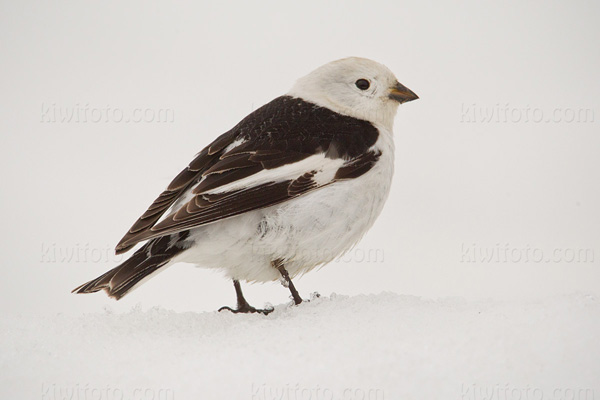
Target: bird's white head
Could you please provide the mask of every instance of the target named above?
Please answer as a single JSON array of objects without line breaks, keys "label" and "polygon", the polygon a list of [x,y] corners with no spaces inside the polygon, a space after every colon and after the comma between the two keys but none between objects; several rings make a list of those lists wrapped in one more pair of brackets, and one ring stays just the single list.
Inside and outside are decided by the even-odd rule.
[{"label": "bird's white head", "polygon": [[330,109],[336,112],[368,121],[387,129],[391,132],[398,105],[419,98],[416,94],[398,82],[393,73],[385,66],[369,59],[350,57],[328,63],[318,68],[297,81],[288,94]]}]

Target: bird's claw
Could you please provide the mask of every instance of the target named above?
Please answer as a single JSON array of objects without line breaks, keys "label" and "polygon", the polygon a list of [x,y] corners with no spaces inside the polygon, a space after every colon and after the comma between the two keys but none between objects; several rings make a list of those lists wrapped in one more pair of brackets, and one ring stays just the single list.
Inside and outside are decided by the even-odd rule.
[{"label": "bird's claw", "polygon": [[217,311],[220,312],[226,310],[231,312],[235,314],[240,313],[259,313],[265,315],[267,315],[274,311],[274,308],[272,307],[267,308],[263,309],[257,309],[251,306],[240,307],[240,308],[236,309],[232,309],[232,308],[227,306],[223,306]]}]

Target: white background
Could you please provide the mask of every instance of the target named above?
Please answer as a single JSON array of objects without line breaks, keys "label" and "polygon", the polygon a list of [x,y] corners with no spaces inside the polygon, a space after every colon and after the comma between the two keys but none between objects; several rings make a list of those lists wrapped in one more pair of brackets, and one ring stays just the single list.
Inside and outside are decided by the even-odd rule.
[{"label": "white background", "polygon": [[[187,265],[174,266],[117,303],[102,294],[74,296],[69,290],[117,265],[119,258],[109,252],[141,213],[199,150],[257,107],[286,92],[296,79],[324,63],[347,56],[368,57],[386,65],[421,99],[401,106],[395,123],[396,169],[391,194],[380,219],[349,256],[297,280],[296,285],[305,298],[313,291],[350,295],[389,292],[420,297],[511,300],[546,298],[569,294],[600,295],[600,52],[599,3],[590,1],[552,2],[533,1],[393,2],[185,2],[145,1],[63,2],[3,1],[0,7],[0,119],[2,194],[0,312],[4,314],[100,313],[106,307],[119,311],[158,306],[177,311],[211,311],[235,301],[231,283],[217,274]],[[136,110],[172,110],[173,121],[125,122],[104,114],[100,122],[54,117],[54,111],[109,108],[131,115]],[[287,303],[288,291],[276,283],[244,286],[248,300],[255,305]],[[479,251],[509,251],[506,261],[492,252],[492,261],[481,260]]]},{"label": "white background", "polygon": [[[600,106],[598,3],[472,2],[458,4],[411,2],[333,3],[325,2],[267,3],[131,2],[80,3],[4,2],[1,14],[0,128],[2,144],[2,282],[2,311],[90,311],[109,305],[126,309],[137,303],[181,310],[212,310],[235,299],[231,283],[208,271],[181,264],[167,271],[118,303],[99,295],[73,296],[69,290],[118,264],[109,251],[148,205],[201,148],[259,106],[286,92],[296,79],[324,63],[347,56],[362,56],[382,62],[422,98],[401,107],[395,123],[396,169],[391,195],[377,223],[351,255],[297,281],[300,292],[376,293],[384,291],[425,296],[498,297],[539,296],[580,291],[597,293],[600,275]],[[119,114],[97,114],[109,107],[130,116],[137,110],[172,110],[172,122],[118,122]],[[258,305],[287,301],[287,291],[274,284],[247,286],[247,296]],[[508,260],[476,261],[473,246],[484,251],[508,248]],[[88,121],[73,116],[61,122],[60,111],[88,107]],[[571,261],[570,249],[593,252],[586,262]],[[579,109],[587,110],[588,120],[567,122]],[[527,246],[538,261],[542,251],[544,262],[525,261]]]}]

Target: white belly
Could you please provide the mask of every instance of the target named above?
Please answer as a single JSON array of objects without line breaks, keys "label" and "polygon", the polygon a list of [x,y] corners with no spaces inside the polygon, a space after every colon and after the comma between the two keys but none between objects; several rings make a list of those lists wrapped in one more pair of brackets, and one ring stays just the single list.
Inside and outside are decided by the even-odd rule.
[{"label": "white belly", "polygon": [[309,271],[342,255],[361,239],[380,213],[387,198],[393,173],[393,146],[390,135],[383,133],[375,146],[382,151],[381,157],[375,166],[359,178],[337,182],[287,202],[260,210],[254,211],[194,229],[188,239],[195,242],[192,247],[172,261],[193,263],[203,267],[220,269],[231,279],[265,282],[279,279],[280,274],[271,264],[271,260],[282,260],[291,277]]}]

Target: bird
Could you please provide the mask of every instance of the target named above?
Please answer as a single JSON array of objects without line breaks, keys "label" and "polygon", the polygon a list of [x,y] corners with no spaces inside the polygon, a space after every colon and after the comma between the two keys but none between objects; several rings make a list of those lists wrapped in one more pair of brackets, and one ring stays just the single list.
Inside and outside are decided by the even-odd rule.
[{"label": "bird", "polygon": [[184,170],[180,172],[133,225],[116,246],[116,254],[121,254],[141,245],[127,260],[102,275],[74,289],[73,293],[91,293],[103,290],[111,297],[118,300],[161,271],[176,263],[184,262],[219,271],[234,283],[238,307],[222,307],[219,311],[268,314],[273,308],[257,309],[247,302],[241,288],[241,282],[251,283],[280,281],[290,292],[294,305],[304,302],[291,279],[331,262],[351,249],[374,224],[389,194],[394,168],[393,124],[399,105],[419,98],[414,92],[398,82],[394,74],[384,65],[366,58],[349,57],[324,64],[296,81],[289,91],[252,112],[200,151]]}]

